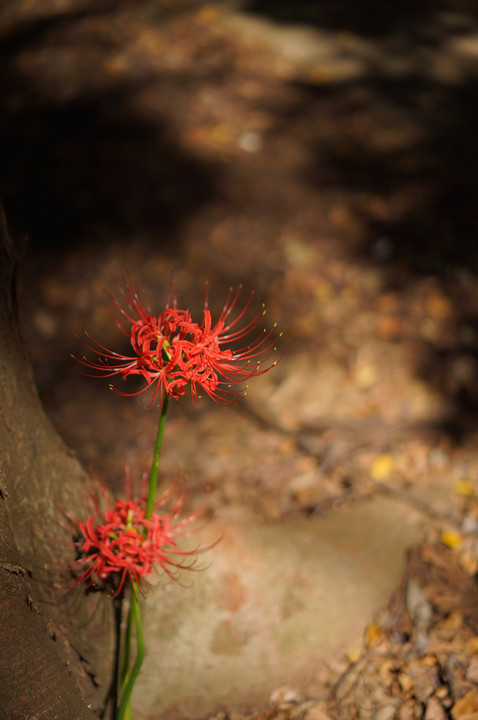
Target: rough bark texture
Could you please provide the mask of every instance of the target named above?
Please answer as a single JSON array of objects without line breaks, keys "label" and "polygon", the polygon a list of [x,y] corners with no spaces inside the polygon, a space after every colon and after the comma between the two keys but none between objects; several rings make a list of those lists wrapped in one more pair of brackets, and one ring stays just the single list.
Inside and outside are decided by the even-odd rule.
[{"label": "rough bark texture", "polygon": [[[87,720],[97,713],[106,692],[111,654],[111,607],[98,608],[91,622],[87,622],[99,600],[83,597],[78,590],[73,613],[71,597],[65,602],[65,591],[58,588],[57,577],[46,568],[53,563],[61,563],[72,556],[71,537],[59,523],[62,507],[78,512],[87,511],[87,486],[85,474],[75,457],[64,445],[45,416],[36,392],[30,367],[20,338],[15,305],[15,287],[16,249],[8,234],[3,210],[0,206],[0,634],[0,704],[2,720],[30,719],[41,720]],[[104,636],[105,640],[102,648],[97,638]]]}]

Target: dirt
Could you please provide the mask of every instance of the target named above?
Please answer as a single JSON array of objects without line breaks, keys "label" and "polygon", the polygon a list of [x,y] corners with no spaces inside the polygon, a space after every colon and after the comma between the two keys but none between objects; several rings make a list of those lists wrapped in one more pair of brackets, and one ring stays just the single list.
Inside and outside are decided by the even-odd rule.
[{"label": "dirt", "polygon": [[478,15],[472,2],[397,3],[385,13],[366,3],[252,2],[33,0],[5,1],[0,10],[0,84],[2,91],[0,192],[13,233],[25,247],[18,287],[23,328],[42,402],[55,425],[84,462],[119,491],[126,461],[138,475],[148,464],[155,430],[156,414],[109,392],[106,384],[80,376],[70,355],[84,352],[76,336],[87,330],[109,348],[119,341],[103,294],[127,268],[151,301],[163,307],[173,273],[180,301],[202,313],[205,280],[209,280],[211,308],[220,311],[230,285],[244,284],[244,299],[251,289],[266,306],[265,326],[281,328],[279,366],[252,384],[243,402],[227,410],[208,402],[174,404],[167,424],[164,478],[183,468],[189,475],[192,503],[206,499],[216,512],[246,509],[258,522],[273,523],[313,518],[380,493],[421,511],[429,521],[427,541],[410,554],[403,582],[390,607],[370,623],[361,652],[317,669],[316,688],[273,689],[268,708],[232,709],[218,718],[427,718],[462,717],[478,712],[476,610],[478,456],[476,450],[478,389],[477,137]]}]

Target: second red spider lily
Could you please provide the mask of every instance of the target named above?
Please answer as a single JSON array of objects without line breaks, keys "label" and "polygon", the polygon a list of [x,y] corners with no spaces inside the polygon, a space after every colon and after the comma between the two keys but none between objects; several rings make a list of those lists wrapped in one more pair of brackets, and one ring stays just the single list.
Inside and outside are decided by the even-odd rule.
[{"label": "second red spider lily", "polygon": [[[76,583],[106,591],[113,596],[115,605],[116,638],[113,680],[105,703],[113,702],[113,719],[124,720],[131,717],[130,699],[132,690],[144,658],[144,644],[139,593],[145,594],[144,585],[154,570],[161,570],[170,578],[180,581],[179,571],[198,569],[195,564],[198,554],[207,551],[215,544],[190,550],[180,548],[179,542],[197,532],[204,523],[204,512],[200,510],[188,516],[183,516],[185,493],[180,482],[174,483],[150,505],[148,496],[132,497],[129,469],[125,473],[126,499],[113,502],[106,490],[102,491],[107,508],[103,511],[98,491],[94,493],[92,499],[93,513],[85,520],[78,520],[69,513],[64,513],[75,530],[74,546],[78,556],[68,564]],[[122,625],[122,600],[129,595],[130,605],[122,642],[120,637]],[[136,629],[136,656],[133,663],[131,658],[133,629]],[[147,479],[143,476],[143,490]],[[120,652],[123,656],[120,669]]]},{"label": "second red spider lily", "polygon": [[[202,323],[193,322],[190,310],[178,309],[176,296],[174,294],[172,308],[168,305],[159,315],[155,315],[145,300],[137,292],[127,274],[119,287],[120,301],[110,294],[109,296],[120,317],[116,324],[129,339],[133,354],[126,355],[110,350],[94,340],[87,334],[86,347],[97,354],[97,360],[82,358],[78,360],[97,376],[110,377],[118,376],[125,380],[138,374],[145,381],[143,387],[133,392],[126,392],[111,386],[116,393],[122,395],[137,395],[153,387],[150,406],[157,398],[161,404],[164,397],[180,398],[189,384],[192,399],[198,401],[202,390],[220,405],[228,405],[237,401],[244,393],[244,387],[234,389],[234,386],[266,372],[277,364],[277,359],[267,364],[275,352],[276,332],[274,327],[270,331],[258,329],[265,313],[264,306],[248,321],[244,320],[254,295],[249,296],[242,309],[237,309],[241,288],[236,291],[230,290],[217,322],[213,324],[206,291]],[[242,344],[247,337],[248,344]]]},{"label": "second red spider lily", "polygon": [[[143,584],[155,570],[161,570],[175,580],[179,571],[192,569],[197,554],[210,548],[197,548],[191,551],[180,549],[177,542],[199,530],[198,523],[203,516],[201,510],[183,518],[185,491],[179,487],[175,494],[173,485],[156,500],[150,517],[146,516],[147,497],[111,500],[105,495],[110,506],[105,510],[101,510],[97,493],[94,497],[94,513],[85,520],[76,520],[70,513],[66,514],[76,533],[74,544],[78,557],[69,564],[75,579],[75,584],[84,584],[88,587],[111,590],[114,596],[121,596],[126,586],[133,588],[137,587],[143,592]],[[129,488],[129,473],[127,472],[126,484]],[[169,507],[162,512],[159,510],[169,503]]]}]

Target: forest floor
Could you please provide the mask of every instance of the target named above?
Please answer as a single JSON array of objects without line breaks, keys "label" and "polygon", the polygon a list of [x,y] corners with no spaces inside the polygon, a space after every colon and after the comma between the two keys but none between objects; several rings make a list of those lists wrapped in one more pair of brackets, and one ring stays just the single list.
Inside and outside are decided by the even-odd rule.
[{"label": "forest floor", "polygon": [[245,0],[208,4],[192,0],[6,0],[0,9],[0,86],[2,90],[0,191],[14,236],[27,239],[19,286],[24,333],[44,407],[66,442],[118,490],[126,460],[138,472],[148,465],[154,413],[141,412],[140,399],[124,402],[100,383],[76,374],[71,355],[83,354],[76,335],[86,329],[109,348],[119,340],[102,291],[128,270],[153,303],[166,301],[172,270],[180,301],[202,310],[205,280],[209,280],[211,308],[220,311],[227,288],[241,284],[267,304],[266,325],[276,322],[283,335],[278,344],[281,363],[251,386],[245,400],[228,410],[206,401],[199,407],[174,406],[168,425],[164,474],[187,468],[193,500],[205,497],[218,514],[231,506],[266,524],[316,518],[374,496],[386,496],[424,516],[423,542],[407,554],[402,580],[385,608],[364,627],[363,645],[317,669],[314,688],[265,688],[270,704],[221,710],[216,720],[303,718],[464,720],[478,717],[478,263],[477,162],[478,15],[470,2],[398,3],[378,13],[372,3]]}]

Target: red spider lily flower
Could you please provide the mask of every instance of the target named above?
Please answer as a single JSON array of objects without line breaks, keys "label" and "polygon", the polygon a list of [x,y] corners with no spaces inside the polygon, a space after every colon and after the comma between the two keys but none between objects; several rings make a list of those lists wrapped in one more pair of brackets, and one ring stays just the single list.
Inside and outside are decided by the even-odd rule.
[{"label": "red spider lily flower", "polygon": [[[117,323],[122,332],[128,336],[133,352],[131,356],[122,355],[102,346],[86,334],[91,344],[83,343],[98,355],[97,362],[86,358],[78,360],[97,374],[106,377],[119,376],[124,379],[139,374],[146,382],[137,392],[127,393],[111,386],[116,393],[122,395],[136,395],[155,387],[150,406],[158,395],[161,402],[164,395],[177,398],[184,394],[187,385],[189,385],[192,399],[198,401],[202,389],[218,404],[227,405],[234,403],[244,394],[244,388],[235,389],[231,387],[263,373],[277,364],[277,360],[266,364],[275,351],[275,329],[256,332],[265,313],[264,307],[250,320],[241,326],[253,298],[252,293],[242,309],[235,313],[242,287],[235,292],[231,289],[218,321],[213,325],[206,292],[202,324],[193,322],[190,311],[178,309],[176,294],[173,298],[173,306],[169,307],[169,297],[166,309],[156,317],[141,298],[126,274],[120,292],[123,304],[110,295],[110,299],[122,318]],[[245,338],[250,339],[246,345],[240,345]]]},{"label": "red spider lily flower", "polygon": [[147,383],[137,392],[127,393],[110,386],[116,393],[125,396],[136,395],[156,385],[151,402],[152,405],[159,389],[161,399],[164,393],[171,397],[181,397],[187,382],[177,368],[177,363],[182,351],[182,342],[186,333],[183,326],[192,322],[188,311],[178,310],[175,296],[173,306],[169,308],[169,297],[167,308],[158,316],[153,315],[150,307],[140,298],[128,276],[124,276],[124,287],[119,287],[123,305],[113,295],[106,293],[120,315],[120,320],[115,315],[115,321],[120,330],[129,338],[133,354],[129,356],[120,354],[106,348],[85,333],[92,345],[84,343],[87,348],[98,354],[98,360],[78,359],[80,363],[95,371],[95,376],[111,377],[119,375],[124,381],[131,376],[140,375]]},{"label": "red spider lily flower", "polygon": [[[241,327],[240,323],[244,318],[254,295],[250,295],[245,305],[232,320],[231,318],[242,289],[241,285],[235,293],[231,287],[225,304],[218,320],[213,327],[206,294],[202,325],[192,323],[183,325],[189,331],[183,342],[183,352],[177,363],[190,384],[192,399],[199,400],[198,387],[203,390],[218,404],[225,405],[234,403],[244,395],[245,389],[233,390],[232,386],[268,371],[278,363],[277,359],[264,367],[264,363],[275,353],[275,327],[268,332],[263,330],[250,337],[260,325],[265,312],[264,305],[252,319]],[[249,343],[244,346],[237,344],[249,336]]]},{"label": "red spider lily flower", "polygon": [[[101,511],[97,493],[93,499],[95,512],[84,521],[75,520],[69,513],[65,514],[77,532],[74,544],[78,557],[70,563],[70,568],[75,576],[75,584],[84,584],[101,589],[112,588],[115,597],[122,594],[126,582],[139,587],[142,592],[144,579],[159,567],[170,577],[175,580],[179,569],[192,569],[195,557],[210,548],[197,548],[191,551],[179,550],[178,540],[193,534],[198,528],[195,524],[202,515],[200,511],[184,518],[180,517],[183,509],[185,492],[181,491],[171,502],[168,512],[156,512],[171,499],[171,487],[156,500],[155,509],[150,518],[146,518],[145,510],[147,501],[145,497],[125,500],[116,500],[105,512]],[[126,472],[126,485],[129,493],[129,471]]]}]

